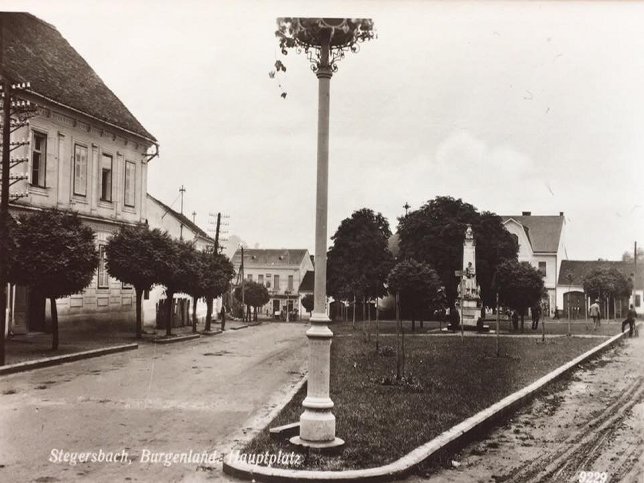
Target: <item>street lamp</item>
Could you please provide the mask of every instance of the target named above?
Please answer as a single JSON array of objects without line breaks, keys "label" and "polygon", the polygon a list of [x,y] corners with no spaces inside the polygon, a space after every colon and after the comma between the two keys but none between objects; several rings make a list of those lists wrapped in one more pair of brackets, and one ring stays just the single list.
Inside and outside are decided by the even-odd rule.
[{"label": "street lamp", "polygon": [[372,19],[326,18],[277,18],[277,35],[282,54],[286,54],[288,48],[295,48],[298,53],[302,52],[306,54],[319,81],[318,96],[317,171],[316,206],[314,308],[310,321],[312,325],[306,334],[309,341],[309,372],[307,395],[302,404],[304,410],[300,418],[300,434],[290,439],[293,444],[316,448],[331,448],[343,445],[345,441],[335,436],[335,417],[332,412],[333,404],[329,394],[330,370],[330,347],[333,334],[328,327],[330,320],[326,313],[326,273],[329,129],[330,79],[337,70],[337,62],[344,58],[346,52],[358,52],[360,42],[375,38]]}]

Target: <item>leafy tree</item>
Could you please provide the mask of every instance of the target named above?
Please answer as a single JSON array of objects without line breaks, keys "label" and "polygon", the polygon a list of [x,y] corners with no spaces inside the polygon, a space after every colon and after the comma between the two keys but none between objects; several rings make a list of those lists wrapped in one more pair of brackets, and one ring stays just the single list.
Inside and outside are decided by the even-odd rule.
[{"label": "leafy tree", "polygon": [[154,284],[158,282],[158,258],[163,255],[165,246],[171,243],[169,235],[157,229],[150,230],[148,226],[144,224],[133,226],[122,226],[118,233],[111,237],[105,247],[107,259],[107,271],[113,277],[123,282],[134,286],[136,295],[136,338],[142,338],[142,318],[141,314],[143,293],[151,289]]},{"label": "leafy tree", "polygon": [[[270,298],[267,288],[262,284],[251,281],[244,282],[244,304],[246,305],[249,313],[252,306],[255,310],[254,320],[257,320],[257,308],[262,306],[269,302]],[[242,294],[241,285],[235,289],[234,294],[235,298],[240,301],[242,300]]]},{"label": "leafy tree", "polygon": [[[230,282],[234,276],[234,267],[228,258],[224,254],[203,252],[199,255],[202,259],[203,279],[203,295],[206,299],[207,310],[205,331],[210,331],[211,327],[212,319],[213,300],[224,294],[230,288]],[[222,329],[224,328],[222,323]]]},{"label": "leafy tree", "polygon": [[155,267],[158,283],[165,286],[166,297],[167,301],[165,319],[166,317],[166,336],[172,335],[172,306],[175,293],[187,292],[190,283],[190,278],[193,274],[192,268],[190,263],[185,263],[184,260],[189,260],[193,255],[194,248],[191,243],[184,241],[177,241],[173,240],[168,236],[163,245],[159,247],[160,251],[156,260]]},{"label": "leafy tree", "polygon": [[499,295],[499,299],[500,303],[517,311],[521,318],[521,328],[522,332],[524,328],[524,318],[528,308],[534,306],[540,301],[545,289],[542,275],[537,269],[533,267],[527,262],[518,262],[515,260],[508,260],[499,265],[496,277],[496,283]]},{"label": "leafy tree", "polygon": [[304,295],[301,301],[302,305],[307,312],[311,313],[314,308],[314,296],[311,294],[307,294],[305,295]]},{"label": "leafy tree", "polygon": [[[625,251],[622,256],[622,261],[627,262],[634,262],[633,251]],[[637,248],[637,262],[640,263],[644,263],[644,248],[640,246],[640,247]]]},{"label": "leafy tree", "polygon": [[182,289],[183,292],[191,296],[193,300],[192,309],[192,332],[196,333],[197,320],[196,313],[197,300],[205,295],[204,284],[204,278],[206,274],[206,270],[203,266],[205,259],[201,256],[203,252],[197,251],[192,243],[187,243],[182,253],[182,262],[185,272],[185,282]]},{"label": "leafy tree", "polygon": [[400,319],[400,307],[405,307],[413,314],[417,314],[422,310],[426,309],[441,297],[442,283],[436,271],[426,264],[412,259],[407,259],[395,265],[388,275],[387,281],[389,292],[395,295],[397,303],[396,317],[397,321],[398,354],[397,361],[397,378],[401,378],[401,368],[404,377],[405,352],[404,347],[404,330]]},{"label": "leafy tree", "polygon": [[[337,300],[349,301],[357,299],[370,300],[384,296],[387,292],[385,286],[387,275],[393,265],[393,257],[388,247],[388,240],[391,235],[389,224],[382,214],[377,214],[366,208],[354,212],[350,217],[343,220],[332,238],[333,244],[328,253],[327,262],[327,292]],[[355,321],[355,302],[354,304],[354,323]]]},{"label": "leafy tree", "polygon": [[481,287],[481,295],[484,305],[494,306],[495,294],[491,287],[493,275],[496,267],[505,260],[516,260],[519,246],[509,232],[503,227],[501,217],[491,212],[480,212],[472,205],[451,197],[436,197],[417,210],[399,218],[398,232],[400,237],[400,258],[412,258],[426,263],[435,268],[445,285],[446,297],[451,307],[457,296],[458,281],[453,272],[462,269],[463,244],[464,234],[468,224],[472,226],[476,241],[476,255],[477,281]]},{"label": "leafy tree", "polygon": [[10,282],[26,286],[50,300],[52,321],[52,349],[56,350],[59,344],[58,321],[56,299],[79,293],[90,284],[99,261],[94,239],[94,231],[89,227],[84,225],[76,213],[61,211],[53,209],[19,217],[19,223],[13,231],[15,244],[14,258],[10,268]]},{"label": "leafy tree", "polygon": [[583,286],[585,293],[592,298],[602,300],[602,298],[607,299],[611,297],[615,299],[629,296],[632,291],[632,281],[614,267],[601,267],[592,270],[583,278]]}]

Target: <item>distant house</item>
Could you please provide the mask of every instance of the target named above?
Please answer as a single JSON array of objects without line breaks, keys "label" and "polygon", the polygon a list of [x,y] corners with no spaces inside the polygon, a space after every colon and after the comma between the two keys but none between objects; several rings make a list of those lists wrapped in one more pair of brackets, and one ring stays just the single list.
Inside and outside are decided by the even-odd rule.
[{"label": "distant house", "polygon": [[[85,323],[131,321],[135,318],[133,288],[110,277],[106,270],[104,245],[109,236],[125,224],[133,224],[146,221],[147,167],[158,151],[157,141],[103,82],[88,64],[62,36],[55,27],[30,14],[2,12],[0,16],[4,24],[3,73],[12,83],[30,82],[31,87],[21,92],[21,98],[29,101],[38,108],[29,125],[17,129],[12,135],[12,140],[28,140],[29,144],[12,151],[12,158],[25,159],[12,168],[11,175],[26,175],[27,179],[18,182],[11,187],[10,194],[23,193],[27,195],[13,202],[9,210],[13,217],[48,208],[77,211],[84,222],[94,229],[101,262],[94,279],[84,292],[57,301],[60,324],[72,320]],[[44,299],[22,287],[10,287],[10,308],[9,325],[14,332],[42,330],[49,315]]]},{"label": "distant house", "polygon": [[[214,240],[203,230],[184,215],[172,209],[172,208],[151,195],[147,193],[147,222],[151,229],[157,228],[168,233],[175,239],[181,239],[193,243],[196,249],[200,251],[211,250],[214,246]],[[143,314],[144,324],[153,325],[156,320],[157,304],[164,296],[165,289],[161,286],[154,286],[143,302]],[[206,303],[201,299],[197,305],[197,317],[202,318],[206,312]],[[192,300],[188,295],[179,293],[174,296],[176,301],[187,300],[191,306]],[[220,306],[220,301],[214,307],[215,315]]]},{"label": "distant house", "polygon": [[[247,280],[257,282],[266,286],[270,296],[270,302],[260,309],[264,315],[273,315],[287,309],[291,311],[297,309],[300,314],[304,314],[301,303],[302,288],[307,293],[312,290],[313,264],[308,250],[304,249],[244,249],[244,275]],[[232,264],[238,274],[241,266],[241,250],[237,250],[232,259]]]},{"label": "distant house", "polygon": [[592,271],[596,269],[607,269],[614,268],[633,281],[635,288],[635,297],[631,296],[623,299],[617,299],[599,300],[603,317],[623,317],[629,305],[633,304],[638,314],[644,314],[644,306],[642,302],[644,295],[644,266],[638,265],[636,273],[633,262],[597,260],[593,261],[564,260],[561,265],[557,282],[558,306],[563,309],[563,314],[567,316],[569,308],[573,314],[577,314],[581,317],[585,317],[589,306],[592,302],[585,293],[583,287],[584,278]]},{"label": "distant house", "polygon": [[544,279],[544,284],[547,291],[547,297],[543,300],[544,312],[554,316],[555,304],[560,309],[557,285],[557,277],[562,262],[567,259],[567,254],[564,235],[565,218],[563,212],[554,216],[532,215],[531,212],[524,212],[520,215],[501,216],[502,222],[507,231],[513,235],[519,246],[518,258],[519,262],[527,262],[540,271]]}]

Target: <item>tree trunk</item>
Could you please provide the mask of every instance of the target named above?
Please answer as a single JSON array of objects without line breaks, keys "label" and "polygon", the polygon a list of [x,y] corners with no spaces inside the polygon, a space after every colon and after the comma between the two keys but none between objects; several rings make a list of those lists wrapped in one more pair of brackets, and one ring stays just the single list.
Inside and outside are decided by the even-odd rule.
[{"label": "tree trunk", "polygon": [[524,314],[522,311],[521,316],[521,332],[524,332]]},{"label": "tree trunk", "polygon": [[192,333],[196,333],[197,331],[197,320],[196,311],[197,301],[197,297],[193,296],[192,325]]},{"label": "tree trunk", "polygon": [[207,308],[205,326],[205,332],[207,332],[211,331],[212,318],[213,304],[213,298],[207,295],[206,300],[206,304]]},{"label": "tree trunk", "polygon": [[51,310],[52,322],[52,350],[57,350],[59,345],[59,334],[58,319],[56,301],[56,297],[50,297]]},{"label": "tree trunk", "polygon": [[353,313],[352,328],[355,329],[356,315],[356,298],[354,293],[353,306]]},{"label": "tree trunk", "polygon": [[402,355],[401,353],[402,349],[401,346],[400,333],[401,325],[399,307],[399,297],[397,292],[395,298],[396,329],[396,378],[399,380],[401,377],[401,359]]},{"label": "tree trunk", "polygon": [[376,351],[380,350],[379,349],[379,303],[377,298],[376,300]]},{"label": "tree trunk", "polygon": [[173,302],[174,292],[170,291],[166,288],[167,307],[166,310],[166,336],[172,336],[172,322]]},{"label": "tree trunk", "polygon": [[404,327],[401,323],[401,332],[402,362],[402,375],[404,378],[405,374],[405,361],[406,357],[405,350],[405,334]]},{"label": "tree trunk", "polygon": [[366,316],[365,318],[366,304],[365,297],[363,297],[362,312],[362,324],[363,342],[366,342],[367,339],[366,334]]},{"label": "tree trunk", "polygon": [[420,324],[420,328],[423,329],[424,327],[424,321],[421,315]]},{"label": "tree trunk", "polygon": [[136,339],[142,339],[142,301],[143,289],[135,287],[136,299]]},{"label": "tree trunk", "polygon": [[415,317],[412,317],[412,332],[415,332]]},{"label": "tree trunk", "polygon": [[370,302],[367,306],[368,321],[367,332],[367,341],[370,342],[371,338],[371,329],[372,331],[371,325],[372,321],[371,320],[371,307]]}]

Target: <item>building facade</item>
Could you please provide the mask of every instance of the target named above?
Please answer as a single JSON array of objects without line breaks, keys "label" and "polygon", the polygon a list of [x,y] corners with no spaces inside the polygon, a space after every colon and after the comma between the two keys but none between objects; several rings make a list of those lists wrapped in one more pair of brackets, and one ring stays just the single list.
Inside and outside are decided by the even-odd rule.
[{"label": "building facade", "polygon": [[[280,316],[283,310],[292,312],[296,309],[301,316],[305,313],[301,305],[301,294],[300,288],[305,280],[307,273],[313,271],[314,267],[308,250],[304,249],[244,249],[244,276],[246,280],[255,282],[265,285],[269,293],[270,302],[261,308],[261,313],[266,316]],[[237,250],[232,258],[232,262],[236,272],[240,274],[241,264],[241,250]]]},{"label": "building facade", "polygon": [[584,291],[583,285],[584,279],[589,273],[596,269],[608,269],[615,268],[625,277],[632,281],[634,289],[632,295],[624,299],[603,298],[599,301],[603,318],[623,317],[631,303],[639,316],[644,315],[644,268],[641,264],[636,267],[632,262],[597,260],[593,261],[565,260],[561,265],[558,277],[557,303],[562,310],[562,316],[568,316],[569,312],[573,318],[586,318],[589,306],[593,302]]},{"label": "building facade", "polygon": [[[23,140],[29,142],[12,152],[12,158],[23,160],[13,167],[11,174],[27,177],[11,186],[10,194],[24,194],[10,205],[10,212],[13,217],[48,208],[76,211],[84,222],[95,230],[100,260],[98,269],[91,284],[82,293],[58,300],[59,322],[134,321],[134,289],[110,277],[106,270],[104,246],[110,235],[123,225],[146,222],[147,165],[158,151],[157,141],[136,119],[54,27],[27,13],[1,13],[5,27],[4,74],[13,82],[30,82],[30,87],[20,94],[21,98],[30,101],[36,108],[28,126],[21,127],[12,134],[12,141]],[[10,325],[14,331],[41,330],[48,316],[44,301],[30,296],[26,288],[10,287]]]},{"label": "building facade", "polygon": [[562,308],[558,304],[557,278],[562,261],[568,258],[565,243],[564,233],[565,219],[563,211],[557,216],[534,215],[530,212],[524,212],[520,215],[502,216],[502,222],[507,231],[515,237],[519,247],[518,262],[527,262],[540,271],[544,279],[544,284],[547,291],[547,295],[542,302],[544,309],[544,314],[554,315],[556,307]]},{"label": "building facade", "polygon": [[[185,216],[151,195],[147,193],[146,212],[148,225],[152,229],[157,228],[168,233],[173,238],[192,242],[197,250],[202,251],[211,250],[214,245],[214,239],[210,238],[203,230]],[[165,289],[161,286],[154,286],[143,300],[143,321],[145,325],[154,325],[156,320],[159,301],[165,299]],[[197,304],[197,318],[202,319],[206,313],[206,305],[204,300],[199,300]],[[192,298],[185,294],[175,294],[175,300],[179,301],[184,300],[191,306]],[[215,301],[213,308],[215,315],[221,307],[221,297]]]}]

